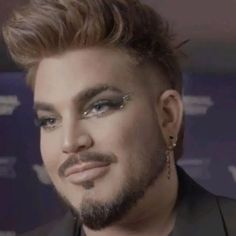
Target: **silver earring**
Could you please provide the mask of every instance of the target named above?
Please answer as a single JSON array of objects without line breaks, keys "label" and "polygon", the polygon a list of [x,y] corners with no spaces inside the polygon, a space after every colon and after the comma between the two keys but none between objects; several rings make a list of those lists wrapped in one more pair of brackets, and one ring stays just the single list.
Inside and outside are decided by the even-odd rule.
[{"label": "silver earring", "polygon": [[167,175],[168,181],[171,177],[171,153],[173,152],[175,147],[176,147],[176,141],[175,143],[174,138],[175,137],[171,136],[168,138],[170,139],[170,143],[167,148],[166,153],[165,151],[166,157],[167,171]]}]

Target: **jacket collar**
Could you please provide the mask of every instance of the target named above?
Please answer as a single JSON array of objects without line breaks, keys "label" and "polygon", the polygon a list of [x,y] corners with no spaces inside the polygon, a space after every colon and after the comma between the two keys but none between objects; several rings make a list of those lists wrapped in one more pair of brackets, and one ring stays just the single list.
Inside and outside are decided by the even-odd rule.
[{"label": "jacket collar", "polygon": [[224,225],[219,207],[217,201],[216,197],[208,192],[194,181],[179,167],[177,167],[177,171],[179,180],[179,191],[178,200],[176,205],[177,215],[176,223],[173,231],[172,236],[185,236],[190,235],[195,236],[209,235],[220,236],[227,235],[224,229]]},{"label": "jacket collar", "polygon": [[77,218],[73,216],[72,212],[70,211],[68,211],[64,217],[58,222],[57,223],[50,233],[49,236],[78,236],[75,233],[77,226]]}]

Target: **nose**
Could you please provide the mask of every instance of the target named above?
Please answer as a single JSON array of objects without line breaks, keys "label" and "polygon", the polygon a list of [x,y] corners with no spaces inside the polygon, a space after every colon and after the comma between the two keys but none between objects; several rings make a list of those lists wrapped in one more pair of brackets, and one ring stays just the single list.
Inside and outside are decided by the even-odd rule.
[{"label": "nose", "polygon": [[86,150],[92,146],[93,145],[93,141],[91,137],[85,130],[81,130],[81,128],[76,125],[70,125],[69,127],[65,128],[64,129],[64,134],[62,146],[62,152],[66,154],[76,153],[82,151]]}]

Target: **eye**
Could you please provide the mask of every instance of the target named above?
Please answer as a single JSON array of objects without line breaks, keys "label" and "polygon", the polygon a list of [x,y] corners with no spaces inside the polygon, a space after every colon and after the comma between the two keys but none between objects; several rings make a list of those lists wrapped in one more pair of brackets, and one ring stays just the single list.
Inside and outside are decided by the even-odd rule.
[{"label": "eye", "polygon": [[100,100],[90,105],[83,113],[83,117],[85,118],[89,118],[94,116],[99,117],[100,117],[113,111],[118,110],[123,108],[124,102],[123,97],[120,97],[122,98],[118,98],[109,100]]},{"label": "eye", "polygon": [[108,101],[100,101],[102,102],[98,102],[96,105],[95,103],[91,112],[100,113],[107,112],[105,111],[109,110],[110,107],[112,107],[112,103]]},{"label": "eye", "polygon": [[35,122],[37,126],[45,130],[50,131],[56,128],[57,126],[58,128],[59,122],[58,118],[54,117],[38,117],[40,118],[36,118],[36,122]]}]

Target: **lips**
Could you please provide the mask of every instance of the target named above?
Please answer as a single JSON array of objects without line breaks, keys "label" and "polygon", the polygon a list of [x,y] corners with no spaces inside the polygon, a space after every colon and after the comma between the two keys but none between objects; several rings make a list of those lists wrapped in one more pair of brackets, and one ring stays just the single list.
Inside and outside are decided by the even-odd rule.
[{"label": "lips", "polygon": [[84,162],[75,165],[69,168],[64,172],[64,176],[69,179],[69,181],[75,184],[79,184],[84,182],[87,181],[95,180],[97,178],[101,177],[106,174],[109,168],[110,164],[111,163],[103,162],[98,162],[92,161],[90,162]]}]

